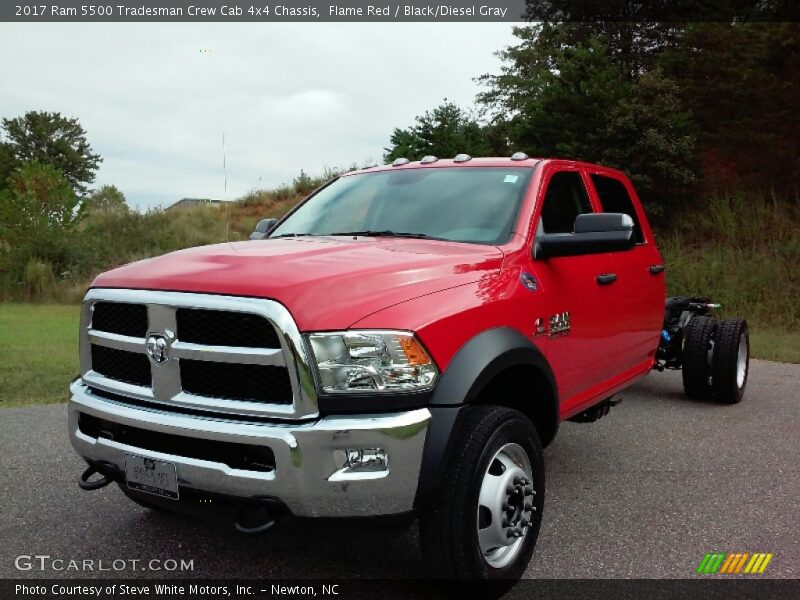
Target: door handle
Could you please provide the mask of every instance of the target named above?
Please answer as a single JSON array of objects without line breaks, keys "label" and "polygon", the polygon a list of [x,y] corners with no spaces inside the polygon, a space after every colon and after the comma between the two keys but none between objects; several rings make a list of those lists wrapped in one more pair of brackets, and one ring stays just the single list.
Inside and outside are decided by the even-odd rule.
[{"label": "door handle", "polygon": [[656,275],[661,273],[665,271],[665,266],[662,264],[655,264],[649,266],[649,271],[652,275]]},{"label": "door handle", "polygon": [[597,275],[596,280],[599,285],[607,285],[612,283],[617,280],[617,274],[613,273],[606,273]]}]

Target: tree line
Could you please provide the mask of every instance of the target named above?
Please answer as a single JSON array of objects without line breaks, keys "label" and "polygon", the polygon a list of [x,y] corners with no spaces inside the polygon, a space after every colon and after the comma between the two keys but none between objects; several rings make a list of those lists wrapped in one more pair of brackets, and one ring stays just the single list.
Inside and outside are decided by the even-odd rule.
[{"label": "tree line", "polygon": [[448,101],[418,116],[412,126],[394,129],[384,158],[389,161],[402,156],[414,160],[428,154],[449,157],[460,151],[475,155],[505,155],[518,150],[533,156],[559,157],[596,162],[625,170],[632,178],[651,213],[664,217],[670,209],[683,209],[700,196],[735,190],[766,190],[796,198],[800,176],[800,120],[797,115],[800,92],[800,23],[732,22],[677,23],[539,23],[513,29],[518,42],[499,51],[501,70],[477,78],[482,87],[474,107],[460,107]]},{"label": "tree line", "polygon": [[[800,120],[797,116],[800,93],[800,23],[732,22],[679,23],[537,23],[515,28],[516,43],[499,51],[501,68],[477,78],[482,87],[473,107],[460,107],[447,100],[417,117],[411,126],[393,129],[384,158],[389,161],[402,156],[416,161],[426,155],[450,157],[463,151],[474,156],[506,155],[519,150],[533,156],[553,156],[597,162],[624,170],[631,176],[658,227],[677,213],[701,212],[715,193],[774,193],[796,202],[800,177]],[[95,272],[126,261],[188,245],[224,240],[214,214],[183,219],[180,226],[157,210],[145,215],[130,211],[122,193],[114,186],[91,187],[103,158],[94,151],[79,120],[56,113],[32,111],[20,117],[3,119],[0,128],[0,297],[15,296],[15,290],[36,287],[57,280],[85,280]],[[281,209],[319,183],[302,172],[293,185],[263,194],[264,205],[256,208],[251,197],[242,200],[243,232],[258,215],[277,202]]]},{"label": "tree line", "polygon": [[54,112],[31,111],[20,117],[3,119],[0,128],[0,279],[3,295],[7,295],[9,289],[27,283],[37,288],[56,278],[70,275],[70,269],[85,250],[85,245],[77,244],[75,238],[81,224],[93,215],[130,213],[124,195],[114,186],[103,186],[95,190],[90,190],[102,158],[93,150],[79,121]]}]

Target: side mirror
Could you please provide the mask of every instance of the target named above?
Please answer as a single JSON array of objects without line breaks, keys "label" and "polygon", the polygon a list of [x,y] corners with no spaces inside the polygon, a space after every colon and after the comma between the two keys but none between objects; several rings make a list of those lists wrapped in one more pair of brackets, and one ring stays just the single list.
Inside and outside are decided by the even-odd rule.
[{"label": "side mirror", "polygon": [[537,236],[534,246],[534,258],[538,259],[622,251],[631,249],[635,244],[633,233],[634,225],[632,218],[628,214],[618,213],[589,213],[578,215],[575,221],[573,233],[541,234]]},{"label": "side mirror", "polygon": [[278,219],[274,218],[270,218],[268,219],[264,219],[258,222],[253,233],[251,234],[250,239],[253,240],[258,240],[265,239],[278,221]]}]

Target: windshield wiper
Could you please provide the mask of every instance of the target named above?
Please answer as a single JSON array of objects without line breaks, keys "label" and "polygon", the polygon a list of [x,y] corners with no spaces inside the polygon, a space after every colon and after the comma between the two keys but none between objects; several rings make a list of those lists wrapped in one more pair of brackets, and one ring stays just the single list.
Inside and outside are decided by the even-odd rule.
[{"label": "windshield wiper", "polygon": [[281,235],[273,236],[268,236],[269,239],[275,239],[289,237],[295,237],[310,236],[317,235],[319,234],[305,233],[286,233]]},{"label": "windshield wiper", "polygon": [[423,239],[438,240],[447,241],[446,238],[432,236],[422,233],[402,232],[398,232],[391,230],[363,230],[359,231],[340,232],[325,234],[331,236],[354,236],[377,237],[397,237]]}]

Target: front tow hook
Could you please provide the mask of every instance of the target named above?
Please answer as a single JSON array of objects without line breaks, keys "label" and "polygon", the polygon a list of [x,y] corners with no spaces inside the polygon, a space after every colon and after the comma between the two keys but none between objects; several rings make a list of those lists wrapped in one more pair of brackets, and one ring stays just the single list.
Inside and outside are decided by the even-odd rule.
[{"label": "front tow hook", "polygon": [[[83,472],[79,478],[78,484],[81,489],[88,491],[96,490],[105,487],[114,481],[116,476],[119,474],[119,469],[113,464],[99,462],[101,463],[93,463]],[[98,473],[102,476],[100,478],[92,480],[89,478]]]}]

